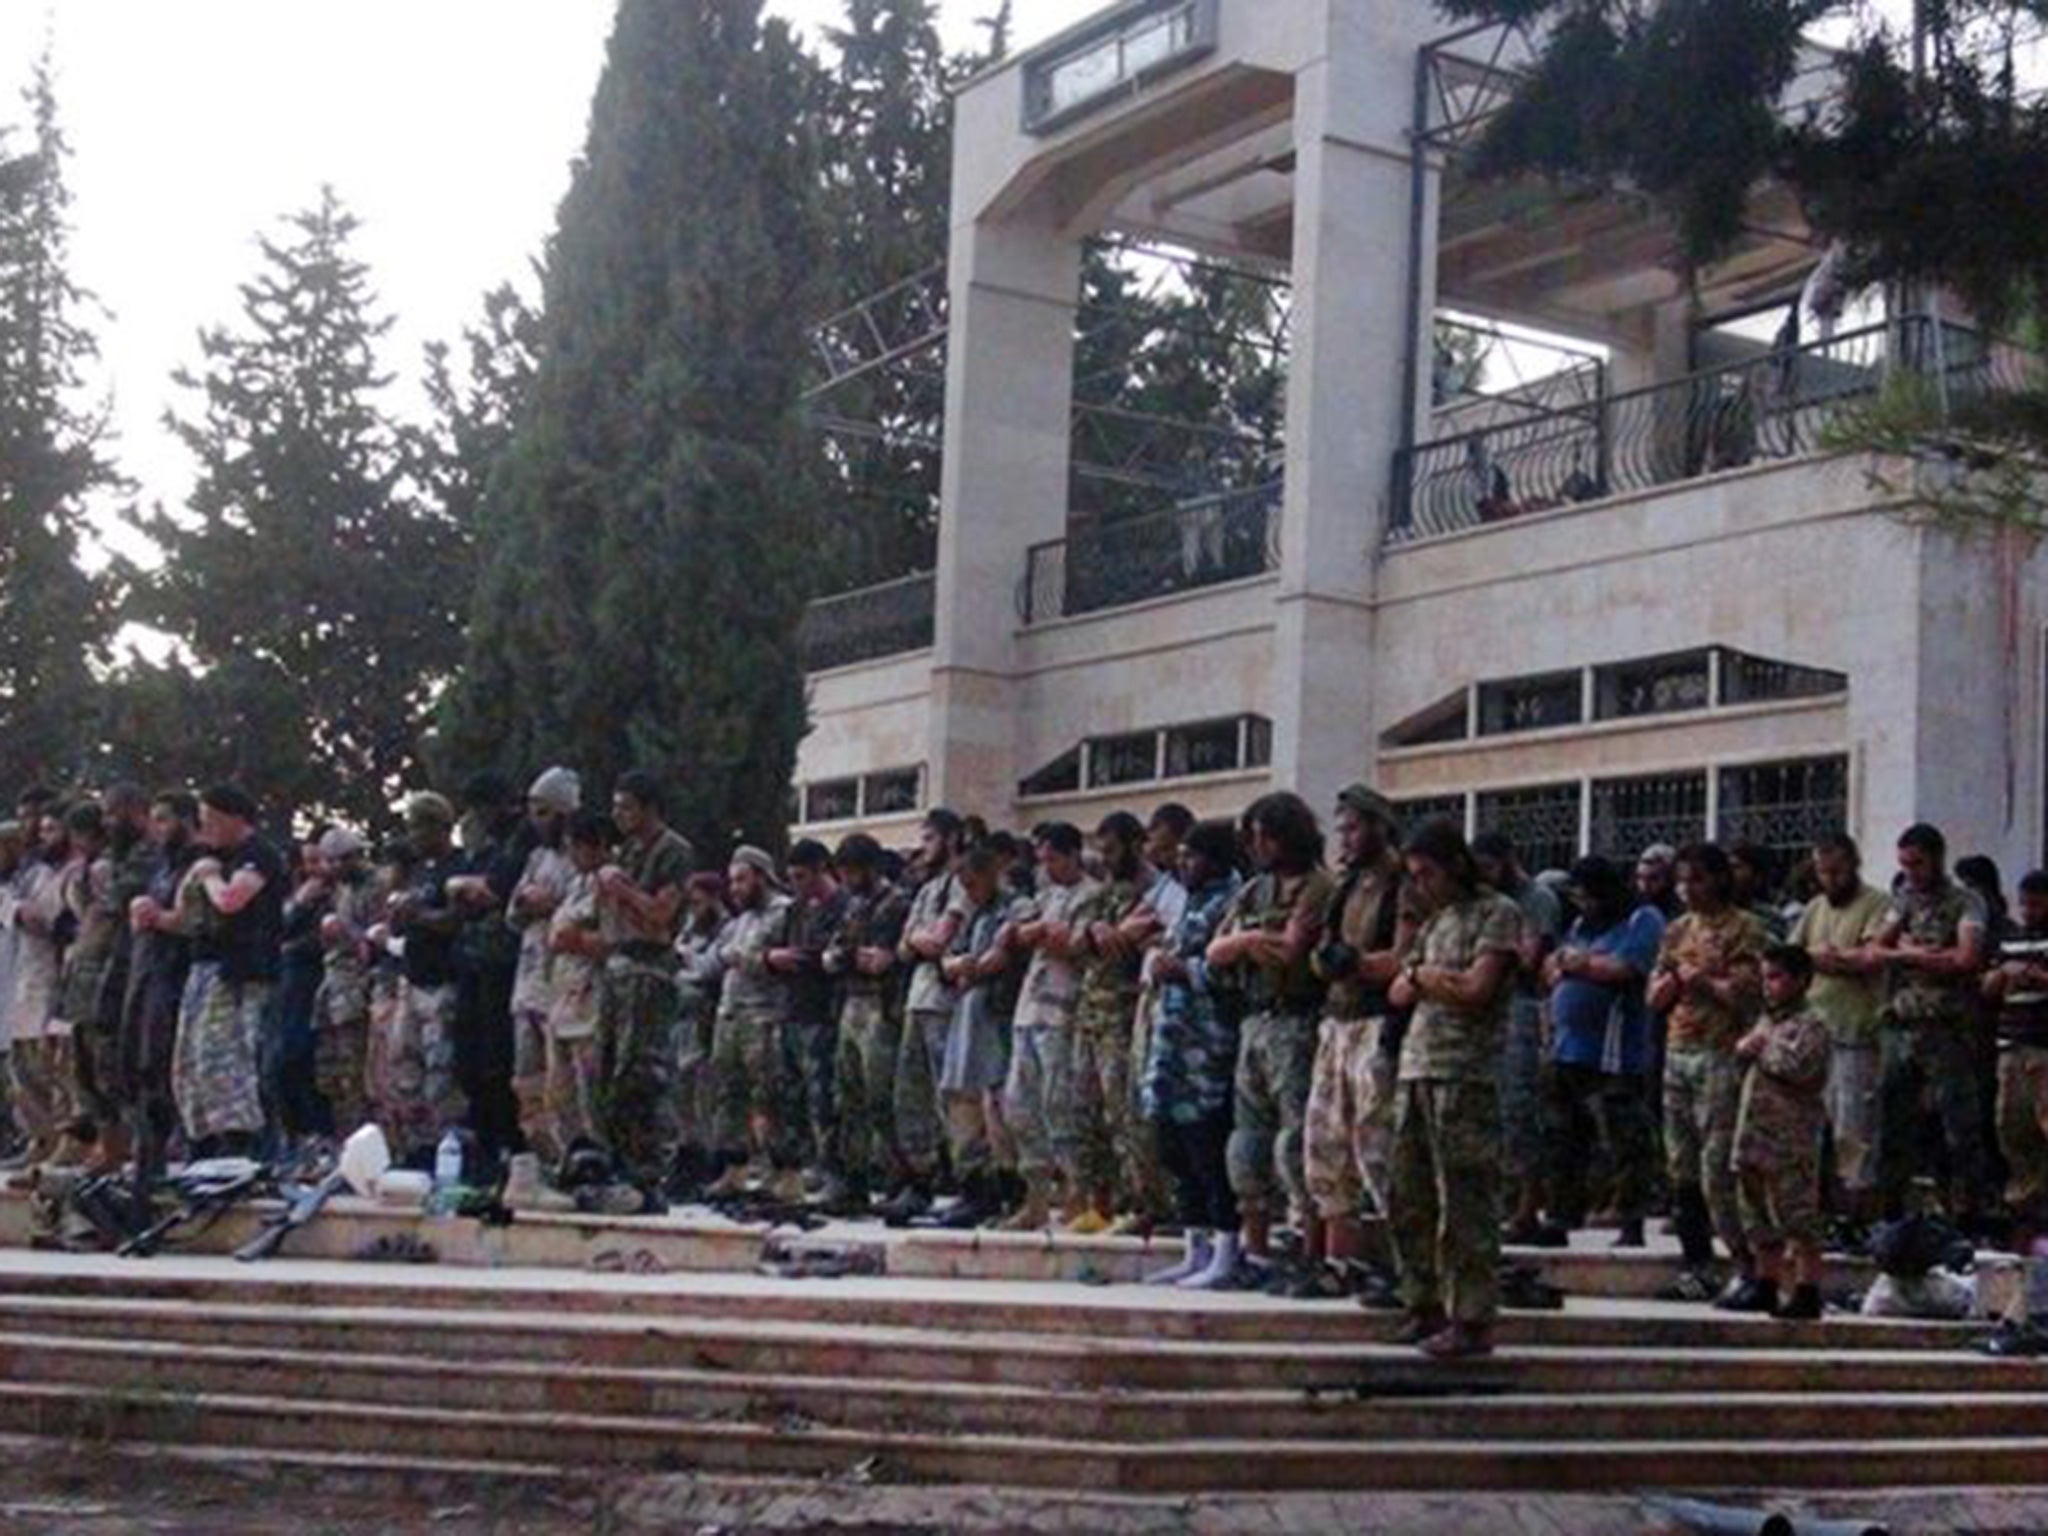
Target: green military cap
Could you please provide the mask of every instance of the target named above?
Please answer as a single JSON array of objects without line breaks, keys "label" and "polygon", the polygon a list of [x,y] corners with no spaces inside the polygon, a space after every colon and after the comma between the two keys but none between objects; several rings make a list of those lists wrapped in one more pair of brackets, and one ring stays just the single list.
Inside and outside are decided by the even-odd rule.
[{"label": "green military cap", "polygon": [[420,791],[407,798],[403,810],[403,819],[408,824],[437,824],[453,827],[458,819],[453,805],[446,797],[431,791]]},{"label": "green military cap", "polygon": [[1400,825],[1399,813],[1391,801],[1362,782],[1356,782],[1339,792],[1337,799],[1339,807],[1348,807],[1362,817],[1380,821],[1388,830],[1398,832]]}]

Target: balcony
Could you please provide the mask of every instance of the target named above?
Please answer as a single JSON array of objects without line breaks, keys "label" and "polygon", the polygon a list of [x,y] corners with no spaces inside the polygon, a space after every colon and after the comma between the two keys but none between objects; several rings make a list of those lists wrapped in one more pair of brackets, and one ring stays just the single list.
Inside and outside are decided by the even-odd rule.
[{"label": "balcony", "polygon": [[1282,483],[1277,480],[1264,485],[1187,500],[1166,511],[1107,522],[1031,548],[1018,595],[1019,614],[1026,626],[1117,608],[1265,574],[1278,569]]},{"label": "balcony", "polygon": [[808,672],[819,672],[931,648],[935,632],[935,576],[928,572],[822,599],[810,605],[802,625],[800,640]]},{"label": "balcony", "polygon": [[1926,378],[1946,402],[2024,387],[2031,365],[2025,354],[1963,328],[1916,317],[1846,333],[1803,348],[1761,348],[1756,356],[1653,387],[1554,410],[1532,408],[1520,417],[1426,443],[1397,455],[1389,542],[1400,543],[1487,525],[1554,508],[1653,489],[1748,465],[1790,460],[1827,450],[1827,430],[1848,406],[1874,398],[1887,379],[1902,371]]}]

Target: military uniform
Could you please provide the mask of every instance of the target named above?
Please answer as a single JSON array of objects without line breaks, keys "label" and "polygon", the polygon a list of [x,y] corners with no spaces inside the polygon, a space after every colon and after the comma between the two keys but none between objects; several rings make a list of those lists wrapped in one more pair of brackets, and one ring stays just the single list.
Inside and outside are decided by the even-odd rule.
[{"label": "military uniform", "polygon": [[1761,1005],[1760,963],[1767,935],[1750,913],[1731,907],[1710,917],[1688,912],[1668,924],[1660,949],[1659,970],[1670,971],[1695,965],[1717,978],[1739,981],[1739,997],[1733,1006],[1686,992],[1669,1012],[1663,1091],[1663,1118],[1668,1177],[1675,1189],[1700,1189],[1712,1227],[1733,1255],[1745,1252],[1743,1229],[1732,1155],[1744,1073],[1732,1049],[1754,1020]]},{"label": "military uniform", "polygon": [[[1915,1171],[1918,1127],[1924,1099],[1931,1098],[1946,1144],[1957,1215],[1972,1214],[1983,1193],[1986,1160],[1973,1033],[1976,977],[1939,977],[1895,967],[1883,1012],[1879,1179],[1888,1209],[1899,1207]],[[1989,931],[1983,904],[1975,894],[1949,878],[1928,893],[1903,888],[1893,895],[1886,926],[1914,946],[1955,948],[1965,927]]]},{"label": "military uniform", "polygon": [[118,1082],[118,1010],[107,1007],[108,982],[122,983],[114,971],[118,960],[125,971],[128,903],[145,892],[149,869],[146,846],[139,844],[120,860],[110,854],[94,861],[84,878],[77,935],[66,954],[59,1015],[72,1025],[78,1114],[95,1132],[117,1126],[123,1118],[123,1105],[115,1090]]},{"label": "military uniform", "polygon": [[[2009,1169],[2006,1203],[2013,1216],[2031,1235],[2048,1236],[2048,989],[2034,984],[2047,967],[2041,960],[2029,958],[2033,975],[2010,987],[2001,1002],[1996,1024],[1999,1053],[1997,1120],[2000,1145]],[[2048,943],[2048,932],[2022,932],[2014,938],[2025,944]]]},{"label": "military uniform", "polygon": [[909,973],[893,1097],[898,1150],[908,1173],[927,1180],[936,1173],[947,1135],[946,1118],[939,1087],[955,998],[936,961],[913,954],[907,942],[912,935],[935,926],[950,915],[957,921],[964,915],[959,883],[947,872],[927,879],[913,897],[898,954]]},{"label": "military uniform", "polygon": [[370,964],[363,936],[375,921],[375,891],[367,878],[352,878],[336,884],[331,915],[339,920],[339,932],[323,948],[323,970],[314,1003],[316,1085],[331,1112],[335,1131],[345,1136],[370,1118],[369,1045],[371,1013]]},{"label": "military uniform", "polygon": [[725,932],[720,951],[723,979],[714,1043],[714,1073],[718,1095],[718,1146],[727,1151],[747,1150],[761,1158],[786,1158],[784,1060],[781,1036],[786,1001],[784,983],[766,966],[767,951],[783,946],[790,912],[789,898],[770,893],[760,906],[737,912]]},{"label": "military uniform", "polygon": [[84,866],[75,862],[59,868],[38,861],[26,873],[15,907],[17,945],[9,1019],[14,1117],[21,1134],[47,1154],[68,1128],[77,1108],[72,1031],[59,1011],[63,974],[63,940],[82,908]]},{"label": "military uniform", "polygon": [[[1234,1124],[1229,1146],[1230,1181],[1242,1207],[1274,1219],[1292,1212],[1305,1217],[1310,1207],[1305,1164],[1305,1125],[1323,996],[1306,954],[1298,963],[1283,967],[1246,964],[1233,968],[1247,1010],[1242,1022],[1234,1088]],[[1240,932],[1285,933],[1298,912],[1309,916],[1314,947],[1335,888],[1328,873],[1319,868],[1296,875],[1263,874],[1242,887],[1223,923],[1220,937]]]},{"label": "military uniform", "polygon": [[[518,934],[518,952],[511,997],[513,1087],[522,1135],[547,1161],[557,1161],[565,1149],[549,1136],[546,1097],[548,1075],[549,955],[547,946],[551,913],[558,907],[576,873],[564,849],[542,845],[531,850],[506,913],[506,921]],[[536,915],[522,910],[518,893],[531,891],[542,898],[547,911]]]},{"label": "military uniform", "polygon": [[1750,1066],[1744,1084],[1733,1151],[1743,1224],[1750,1249],[1761,1254],[1777,1253],[1788,1243],[1812,1249],[1821,1240],[1820,1159],[1826,1119],[1824,1093],[1829,1064],[1829,1029],[1818,1014],[1804,1007],[1768,1017],[1766,1044]]},{"label": "military uniform", "polygon": [[[661,1188],[670,1173],[680,1142],[679,1107],[675,1090],[680,1010],[672,950],[678,918],[662,924],[645,921],[599,896],[599,928],[609,947],[601,982],[597,1054],[598,1091],[595,1109],[599,1132],[623,1176],[646,1189]],[[683,890],[694,863],[690,843],[666,827],[651,841],[632,844],[621,853],[621,864],[633,886],[644,895]]]},{"label": "military uniform", "polygon": [[[899,889],[878,880],[866,891],[850,892],[844,920],[825,956],[827,966],[841,981],[836,1070],[838,1104],[839,1166],[856,1187],[876,1188],[899,1169],[895,1130],[894,1091],[902,1029],[899,990],[900,972],[894,958],[909,911],[909,900]],[[891,957],[891,967],[876,976],[857,969],[857,954],[864,949],[885,950]]]},{"label": "military uniform", "polygon": [[[1489,1002],[1470,1009],[1426,998],[1417,1003],[1402,1046],[1390,1179],[1389,1233],[1400,1272],[1403,1300],[1413,1314],[1443,1313],[1456,1323],[1485,1324],[1497,1312],[1502,1148],[1498,1065],[1507,1027],[1512,985],[1504,982]],[[1416,937],[1412,965],[1463,972],[1489,954],[1505,954],[1511,966],[1522,935],[1522,913],[1512,900],[1482,891],[1432,913]]]},{"label": "military uniform", "polygon": [[402,926],[401,959],[403,979],[394,1011],[387,1064],[390,1130],[400,1160],[430,1155],[445,1131],[464,1122],[467,1108],[457,1077],[455,1036],[458,1002],[453,930],[436,927],[448,913],[447,885],[460,871],[453,854],[422,866],[409,893],[416,916]]},{"label": "military uniform", "polygon": [[676,969],[680,1015],[677,1071],[683,1147],[700,1154],[716,1151],[717,1087],[713,1063],[716,1019],[724,972],[720,956],[727,920],[721,908],[710,923],[687,917],[676,942]]},{"label": "military uniform", "polygon": [[[1836,1174],[1843,1188],[1859,1194],[1876,1188],[1882,1072],[1880,1014],[1883,998],[1883,980],[1876,976],[1843,976],[1816,975],[1809,997],[1809,1006],[1827,1025],[1831,1045],[1825,1102],[1832,1131]],[[1848,902],[1837,905],[1823,893],[1807,903],[1793,932],[1792,941],[1807,950],[1864,948],[1879,938],[1890,905],[1887,896],[1865,885]]]},{"label": "military uniform", "polygon": [[[1004,1116],[1016,1145],[1020,1174],[1040,1184],[1059,1174],[1075,1178],[1083,1160],[1076,1109],[1074,1016],[1080,1000],[1081,972],[1075,960],[1038,947],[1025,970],[1013,1018],[1013,1045],[1005,1087]],[[1085,877],[1065,886],[1048,880],[1018,914],[1020,921],[1072,926],[1098,886]]]},{"label": "military uniform", "polygon": [[545,923],[548,949],[545,1072],[542,1145],[546,1155],[559,1159],[579,1140],[598,1140],[599,1071],[597,1048],[604,960],[555,948],[556,939],[573,932],[589,939],[601,935],[594,874],[572,871],[560,902]]},{"label": "military uniform", "polygon": [[187,878],[186,888],[208,913],[198,924],[180,1017],[173,1067],[174,1089],[189,1145],[225,1135],[255,1136],[265,1125],[259,1082],[260,1043],[279,968],[287,871],[280,853],[260,836],[251,834],[240,847],[220,856],[221,877],[230,884],[246,870],[263,880],[258,896],[231,917],[212,910],[198,881]]},{"label": "military uniform", "polygon": [[[1376,1209],[1384,1215],[1389,1203],[1388,1164],[1396,1099],[1396,1043],[1388,1033],[1398,1027],[1384,987],[1370,986],[1355,972],[1332,977],[1318,960],[1316,971],[1329,987],[1318,1039],[1306,1116],[1305,1178],[1317,1215],[1329,1220],[1354,1220],[1361,1214],[1364,1194],[1369,1191]],[[1417,918],[1412,901],[1407,900],[1399,855],[1389,849],[1373,864],[1346,872],[1335,893],[1326,925],[1331,937],[1361,956],[1394,950],[1401,922]]]},{"label": "military uniform", "polygon": [[[1139,1114],[1132,1057],[1139,984],[1139,959],[1099,953],[1091,945],[1080,969],[1080,985],[1075,1007],[1071,1105],[1075,1159],[1067,1171],[1077,1190],[1119,1189],[1124,1209],[1156,1200],[1159,1182],[1152,1146]],[[1137,908],[1145,893],[1145,881],[1127,879],[1103,881],[1074,911],[1077,931],[1099,922],[1117,926]]]}]

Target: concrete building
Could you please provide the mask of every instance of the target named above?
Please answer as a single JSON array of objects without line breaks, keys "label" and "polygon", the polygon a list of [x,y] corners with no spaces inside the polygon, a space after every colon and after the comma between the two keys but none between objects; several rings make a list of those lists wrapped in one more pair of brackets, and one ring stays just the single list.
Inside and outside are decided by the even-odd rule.
[{"label": "concrete building", "polygon": [[[1760,198],[1744,246],[1685,294],[1668,229],[1634,199],[1473,182],[1458,153],[1508,89],[1523,42],[1484,28],[1447,35],[1436,7],[1407,0],[1129,0],[968,84],[959,99],[947,329],[943,507],[935,573],[824,604],[796,818],[806,832],[907,834],[923,807],[942,803],[1014,826],[1178,798],[1203,813],[1232,813],[1268,787],[1295,787],[1321,809],[1344,782],[1365,774],[1402,803],[1515,834],[1535,866],[1709,834],[1791,848],[1836,825],[1876,843],[1923,816],[2014,869],[2041,859],[2044,719],[2043,563],[2030,544],[1914,517],[1932,466],[1826,453],[1826,422],[1903,371],[1946,393],[1991,388],[2027,364],[1955,323],[1878,303],[1817,333],[1801,296],[1822,256],[1787,198]],[[1292,297],[1283,461],[1263,483],[1163,501],[1156,514],[1114,528],[1073,516],[1077,286],[1084,243],[1107,233],[1162,243],[1285,279]],[[1524,326],[1581,343],[1591,362],[1523,391],[1445,390],[1433,336],[1446,312]]]}]

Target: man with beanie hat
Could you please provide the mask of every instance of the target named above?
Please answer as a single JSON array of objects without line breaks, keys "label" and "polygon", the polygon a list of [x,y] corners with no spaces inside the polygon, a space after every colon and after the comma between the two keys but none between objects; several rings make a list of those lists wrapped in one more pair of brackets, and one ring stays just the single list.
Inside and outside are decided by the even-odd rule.
[{"label": "man with beanie hat", "polygon": [[453,842],[454,806],[438,793],[422,792],[409,797],[403,812],[407,836],[417,860],[406,886],[393,892],[389,913],[389,933],[401,942],[404,985],[399,992],[388,1066],[391,1124],[387,1128],[399,1161],[422,1164],[431,1159],[441,1134],[464,1119],[465,1111],[455,1073],[456,974],[454,948],[462,917],[449,896],[449,885],[461,872]]},{"label": "man with beanie hat", "polygon": [[520,937],[511,1004],[513,1033],[513,1083],[521,1133],[529,1148],[551,1165],[557,1164],[567,1148],[554,1144],[547,1106],[547,1022],[551,1008],[548,938],[551,918],[567,895],[575,872],[567,852],[565,834],[569,819],[581,808],[581,783],[574,769],[551,767],[534,780],[527,794],[527,817],[534,841],[507,907],[507,921]]},{"label": "man with beanie hat", "polygon": [[316,1085],[331,1114],[335,1136],[345,1138],[369,1118],[368,1077],[370,991],[370,952],[366,935],[378,919],[378,893],[372,881],[363,838],[347,828],[335,827],[323,835],[318,848],[328,867],[332,890],[330,907],[320,921],[322,973],[314,1003]]},{"label": "man with beanie hat", "polygon": [[714,1038],[714,1076],[719,1105],[716,1141],[721,1151],[745,1150],[748,1160],[735,1163],[711,1191],[716,1196],[739,1194],[754,1176],[767,1177],[776,1199],[801,1199],[802,1184],[784,1137],[782,1021],[786,988],[769,962],[770,953],[784,945],[790,903],[777,889],[773,859],[759,848],[744,845],[733,853],[727,878],[734,915],[721,940],[722,988]]}]

